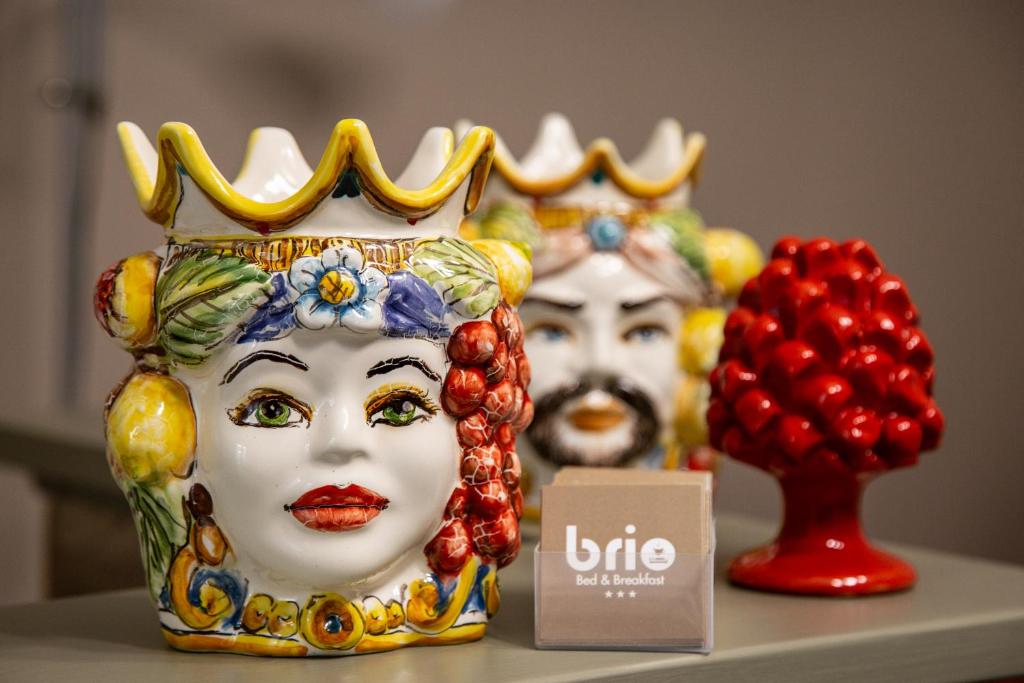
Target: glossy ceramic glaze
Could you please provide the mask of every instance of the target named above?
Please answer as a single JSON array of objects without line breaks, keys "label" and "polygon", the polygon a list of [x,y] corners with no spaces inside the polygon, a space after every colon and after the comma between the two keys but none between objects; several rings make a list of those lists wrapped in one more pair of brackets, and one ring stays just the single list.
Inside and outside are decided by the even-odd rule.
[{"label": "glossy ceramic glaze", "polygon": [[786,237],[775,246],[770,263],[743,287],[738,306],[727,318],[720,363],[711,374],[712,400],[707,414],[712,444],[742,461],[778,476],[786,505],[782,532],[773,544],[735,558],[729,574],[736,583],[765,590],[832,595],[875,593],[908,588],[915,580],[914,570],[901,560],[871,547],[863,536],[858,515],[862,485],[879,473],[917,463],[919,453],[938,447],[945,421],[932,396],[934,360],[930,345],[918,325],[918,314],[901,279],[886,271],[872,248],[861,240],[838,244],[825,238],[806,241]]},{"label": "glossy ceramic glaze", "polygon": [[705,228],[699,215],[687,206],[705,148],[701,134],[685,135],[675,120],[661,121],[644,151],[631,163],[624,162],[612,141],[602,138],[581,149],[569,122],[558,114],[545,117],[535,144],[519,161],[498,140],[494,170],[481,209],[464,228],[464,235],[505,239],[529,244],[534,250],[535,280],[522,305],[528,353],[535,369],[536,417],[521,448],[528,511],[536,512],[540,486],[549,482],[556,468],[565,464],[675,468],[688,462],[710,467],[703,416],[708,396],[705,378],[716,360],[727,301],[762,264],[760,252],[751,240],[737,231]]},{"label": "glossy ceramic glaze", "polygon": [[514,560],[520,545],[518,521],[522,508],[515,438],[532,417],[522,330],[515,308],[531,279],[528,255],[504,241],[465,241],[455,236],[464,212],[476,206],[490,163],[494,135],[486,128],[472,129],[456,150],[450,130],[431,129],[398,181],[387,179],[361,121],[339,122],[317,169],[309,169],[290,134],[275,128],[254,131],[243,170],[232,185],[212,165],[194,132],[182,123],[162,126],[156,151],[133,124],[119,129],[142,208],[166,229],[167,245],[121,261],[101,276],[96,293],[97,318],[134,356],[133,372],[111,395],[107,412],[108,460],[136,518],[149,586],[167,640],[179,649],[293,656],[373,652],[411,645],[456,643],[480,638],[498,605],[496,569]]}]

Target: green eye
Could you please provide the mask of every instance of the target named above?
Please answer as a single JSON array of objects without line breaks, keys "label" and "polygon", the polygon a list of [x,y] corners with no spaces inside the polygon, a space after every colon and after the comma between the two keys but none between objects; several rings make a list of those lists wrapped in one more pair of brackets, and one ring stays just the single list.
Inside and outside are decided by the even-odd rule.
[{"label": "green eye", "polygon": [[404,427],[421,420],[428,420],[438,412],[438,408],[425,391],[416,387],[401,385],[386,385],[373,393],[366,401],[365,408],[367,422],[372,426],[380,424],[395,427]]},{"label": "green eye", "polygon": [[381,414],[384,421],[394,426],[404,426],[412,422],[416,415],[416,407],[410,400],[396,400],[391,402],[382,409]]},{"label": "green eye", "polygon": [[256,418],[259,423],[264,426],[277,427],[288,423],[291,410],[286,404],[279,400],[275,399],[264,399],[259,402],[256,411]]},{"label": "green eye", "polygon": [[312,414],[311,409],[304,403],[282,392],[264,389],[260,389],[253,392],[235,408],[228,411],[229,418],[238,426],[253,426],[267,428],[291,427],[309,424]]}]

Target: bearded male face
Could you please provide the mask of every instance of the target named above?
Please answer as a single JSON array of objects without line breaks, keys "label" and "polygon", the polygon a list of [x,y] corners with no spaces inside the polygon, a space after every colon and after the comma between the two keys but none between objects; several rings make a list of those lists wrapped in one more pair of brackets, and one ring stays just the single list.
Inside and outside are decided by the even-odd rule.
[{"label": "bearded male face", "polygon": [[677,337],[682,315],[681,305],[669,298],[667,289],[618,253],[596,251],[568,267],[535,282],[520,307],[526,333],[525,345],[534,369],[531,390],[535,403],[535,419],[526,436],[539,458],[553,465],[613,466],[640,463],[649,458],[660,460],[659,443],[666,437],[672,413],[672,397],[680,372],[676,356]]}]

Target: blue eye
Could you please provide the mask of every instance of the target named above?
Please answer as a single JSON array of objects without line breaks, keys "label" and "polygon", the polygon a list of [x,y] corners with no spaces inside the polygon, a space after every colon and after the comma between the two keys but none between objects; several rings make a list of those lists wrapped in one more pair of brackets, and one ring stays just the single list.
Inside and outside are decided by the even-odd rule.
[{"label": "blue eye", "polygon": [[668,335],[667,329],[660,325],[646,325],[638,325],[628,330],[623,336],[624,340],[628,342],[648,343],[652,343],[660,340]]},{"label": "blue eye", "polygon": [[541,323],[533,326],[529,333],[531,335],[535,335],[545,342],[552,343],[568,342],[572,337],[571,331],[563,325],[552,323]]}]

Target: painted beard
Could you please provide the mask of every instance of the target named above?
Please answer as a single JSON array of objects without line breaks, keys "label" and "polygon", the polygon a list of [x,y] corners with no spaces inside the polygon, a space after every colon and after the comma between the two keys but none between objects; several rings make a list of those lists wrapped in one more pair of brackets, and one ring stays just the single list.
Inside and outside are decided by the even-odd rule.
[{"label": "painted beard", "polygon": [[628,380],[619,376],[588,377],[574,385],[556,389],[536,399],[534,419],[526,433],[534,449],[541,458],[555,465],[618,466],[635,457],[647,454],[656,446],[660,429],[655,406],[650,397]]}]

